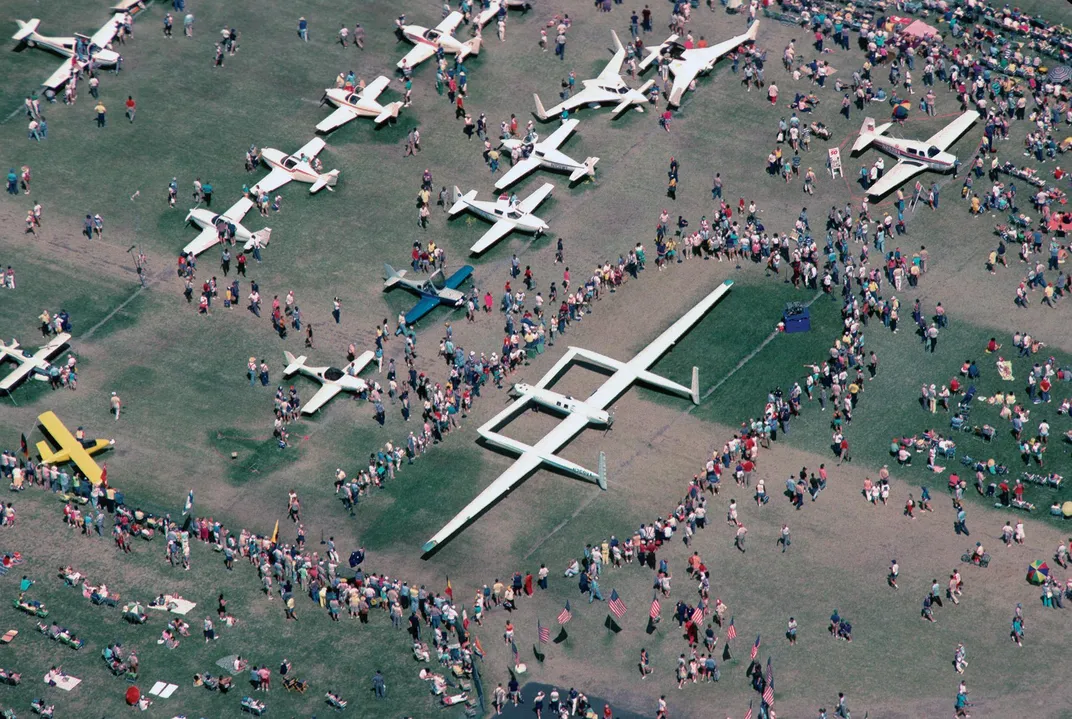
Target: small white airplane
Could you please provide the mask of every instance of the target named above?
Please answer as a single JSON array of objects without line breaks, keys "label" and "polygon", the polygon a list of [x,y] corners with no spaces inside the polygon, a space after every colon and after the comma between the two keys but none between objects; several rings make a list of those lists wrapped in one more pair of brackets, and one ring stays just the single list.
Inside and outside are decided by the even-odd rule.
[{"label": "small white airplane", "polygon": [[377,102],[377,97],[388,87],[390,80],[382,74],[360,91],[349,91],[338,88],[327,88],[321,103],[328,102],[338,108],[316,126],[318,132],[327,133],[358,117],[372,117],[377,125],[397,117],[403,105],[403,101],[396,101],[383,105]]},{"label": "small white airplane", "polygon": [[267,246],[272,230],[267,227],[255,232],[249,230],[241,224],[241,220],[255,204],[249,198],[243,197],[222,213],[217,213],[209,209],[195,208],[190,210],[185,221],[194,223],[201,228],[200,234],[183,248],[183,254],[193,253],[197,255],[209,249],[219,242],[219,231],[217,226],[221,223],[227,223],[234,226],[234,235],[236,242],[242,243],[245,251],[253,248],[254,239],[259,240],[262,246]]},{"label": "small white airplane", "polygon": [[[535,143],[529,157],[520,160],[504,175],[495,184],[495,188],[501,190],[510,186],[540,166],[553,170],[569,172],[572,183],[587,175],[594,176],[594,168],[599,159],[598,157],[588,157],[583,164],[577,162],[557,149],[573,131],[580,122],[575,119],[569,119],[545,139]],[[523,140],[511,138],[503,141],[501,145],[512,151],[512,150],[525,144]]]},{"label": "small white airplane", "polygon": [[0,391],[9,392],[28,376],[44,381],[48,380],[51,359],[62,351],[71,339],[71,335],[67,333],[59,333],[36,351],[32,354],[22,350],[17,340],[13,339],[9,345],[0,340],[0,363],[8,359],[15,362],[19,365],[0,380]]},{"label": "small white airplane", "polygon": [[[478,429],[478,433],[487,444],[519,454],[516,462],[480,493],[422,547],[425,554],[433,551],[514,488],[533,471],[546,464],[607,489],[605,456],[601,453],[596,473],[556,454],[590,424],[607,427],[613,419],[606,409],[634,383],[640,382],[690,398],[695,405],[699,403],[698,369],[693,367],[691,388],[653,374],[648,369],[701,319],[732,287],[733,281],[727,280],[687,312],[631,360],[625,363],[585,349],[573,347],[534,385],[514,385],[518,399]],[[557,426],[532,446],[499,434],[498,429],[528,407],[532,402],[566,416]],[[614,372],[587,400],[578,400],[546,388],[574,361],[582,361]]]},{"label": "small white airplane", "polygon": [[638,67],[642,73],[660,56],[667,55],[671,58],[668,71],[673,75],[674,79],[668,101],[671,106],[679,106],[683,95],[697,76],[710,71],[720,58],[745,43],[754,41],[758,32],[759,20],[751,25],[746,33],[714,45],[704,48],[695,47],[687,49],[680,43],[677,35],[672,35],[663,43],[651,49],[647,57],[642,60]]},{"label": "small white airplane", "polygon": [[[114,66],[119,60],[119,54],[107,47],[113,40],[122,26],[122,15],[113,15],[99,30],[89,37],[77,34],[73,36],[59,37],[46,36],[36,32],[41,20],[34,18],[28,21],[15,20],[20,30],[11,38],[22,44],[31,47],[39,46],[67,58],[61,66],[41,84],[54,90],[62,86],[74,75],[81,71],[92,58],[99,66],[107,67]],[[87,49],[88,56],[76,57],[75,48],[81,41]]]},{"label": "small white airplane", "polygon": [[884,172],[882,177],[867,189],[867,195],[875,197],[884,195],[917,174],[927,170],[949,173],[955,169],[957,158],[946,150],[979,119],[979,113],[967,110],[943,129],[925,141],[893,138],[883,135],[894,123],[886,123],[876,127],[874,118],[865,118],[858,138],[852,148],[852,153],[858,153],[873,143],[879,149],[899,159],[894,167]]},{"label": "small white airplane", "polygon": [[550,194],[554,187],[552,183],[545,183],[523,200],[511,205],[509,195],[503,194],[495,201],[480,201],[475,199],[478,191],[472,190],[462,196],[459,188],[455,185],[453,196],[454,202],[448,214],[453,216],[463,211],[468,210],[495,224],[470,248],[471,254],[480,254],[514,230],[538,235],[549,228],[544,221],[532,214],[536,209]]},{"label": "small white airplane", "polygon": [[358,393],[368,390],[368,384],[357,376],[361,370],[373,360],[375,354],[371,351],[366,351],[342,369],[328,366],[322,367],[311,367],[306,364],[307,358],[304,354],[297,357],[285,350],[285,357],[288,363],[283,373],[284,378],[289,377],[299,372],[319,382],[321,386],[309,401],[303,404],[300,410],[302,414],[313,414],[337,394],[342,391]]},{"label": "small white airplane", "polygon": [[418,25],[402,25],[401,31],[406,39],[416,45],[396,65],[400,68],[407,66],[412,68],[434,56],[440,46],[446,54],[454,54],[459,62],[471,54],[479,54],[481,39],[477,37],[463,42],[452,35],[463,20],[463,15],[455,10],[432,30]]},{"label": "small white airplane", "polygon": [[615,107],[612,112],[612,117],[616,117],[633,105],[637,105],[639,110],[647,101],[646,93],[655,80],[650,80],[638,89],[630,88],[621,75],[621,68],[625,58],[626,52],[616,33],[612,31],[616,51],[612,58],[596,78],[582,81],[580,90],[564,101],[546,111],[537,93],[533,95],[536,106],[536,115],[543,121],[560,116],[563,111],[588,106],[594,106],[614,103]]},{"label": "small white airplane", "polygon": [[337,183],[339,170],[334,169],[326,173],[319,173],[312,166],[312,160],[326,147],[326,142],[320,138],[314,138],[292,155],[288,155],[276,149],[264,147],[261,151],[261,158],[272,168],[269,174],[250,189],[251,193],[272,192],[292,180],[311,184],[309,192],[313,194],[326,187],[330,192]]}]

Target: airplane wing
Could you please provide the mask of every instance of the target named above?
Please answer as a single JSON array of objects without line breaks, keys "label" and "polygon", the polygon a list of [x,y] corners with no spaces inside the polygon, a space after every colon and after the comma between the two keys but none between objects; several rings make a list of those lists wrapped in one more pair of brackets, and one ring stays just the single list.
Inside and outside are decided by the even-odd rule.
[{"label": "airplane wing", "polygon": [[[279,168],[273,168],[269,174],[261,180],[256,183],[250,190],[256,192],[268,192],[270,193],[288,183],[293,179],[288,172]],[[240,218],[235,218],[228,210],[225,214],[233,220],[237,222]]]},{"label": "airplane wing", "polygon": [[[680,105],[682,97],[697,73],[692,70],[696,67],[693,66],[673,74],[674,78],[669,98],[668,100],[670,104],[676,106]],[[671,68],[675,67],[672,63]]]},{"label": "airplane wing", "polygon": [[82,446],[59,419],[53,411],[46,411],[39,416],[38,420],[41,425],[58,446],[61,450],[69,450],[73,447],[78,447]]},{"label": "airplane wing", "polygon": [[882,178],[867,189],[867,195],[878,197],[885,194],[899,186],[917,174],[927,169],[923,164],[901,160],[892,168],[884,173]]},{"label": "airplane wing", "polygon": [[405,320],[407,325],[411,325],[415,323],[420,319],[440,305],[438,298],[430,297],[423,297],[418,303],[406,313]]},{"label": "airplane wing", "polygon": [[316,125],[316,130],[320,132],[328,132],[358,117],[357,113],[347,107],[340,107],[332,112],[328,117]]},{"label": "airplane wing", "polygon": [[90,40],[93,45],[103,48],[109,44],[115,38],[119,28],[122,24],[122,16],[118,15],[114,15],[104,25],[91,36]]},{"label": "airplane wing", "polygon": [[217,230],[212,227],[208,227],[201,230],[200,234],[183,248],[183,254],[188,254],[192,252],[195,256],[205,252],[219,241]]},{"label": "airplane wing", "polygon": [[416,66],[435,55],[435,48],[430,45],[422,43],[416,45],[397,63],[397,67],[401,68],[405,64],[412,68]]},{"label": "airplane wing", "polygon": [[253,201],[246,197],[242,197],[233,205],[225,211],[222,214],[234,222],[240,222],[245,215],[254,205]]},{"label": "airplane wing", "polygon": [[337,384],[324,383],[317,391],[301,408],[301,414],[313,414],[336,395],[343,389]]},{"label": "airplane wing", "polygon": [[66,58],[62,63],[41,85],[52,90],[56,90],[68,82],[72,74],[72,60]]},{"label": "airplane wing", "polygon": [[531,154],[528,158],[519,161],[503,176],[495,183],[496,189],[504,189],[515,183],[534,170],[540,165],[540,160]]},{"label": "airplane wing", "polygon": [[616,50],[612,58],[597,77],[602,80],[612,80],[619,79],[621,74],[621,68],[625,58],[626,53],[615,31],[611,30],[614,39]]},{"label": "airplane wing", "polygon": [[516,223],[503,219],[496,222],[470,249],[471,254],[479,254],[495,244],[514,229]]},{"label": "airplane wing", "polygon": [[0,391],[8,392],[35,370],[34,366],[26,362],[20,362],[17,367],[11,370],[0,382]]},{"label": "airplane wing", "polygon": [[463,15],[459,12],[455,11],[450,13],[451,14],[434,28],[442,34],[448,34],[452,35],[463,20]]},{"label": "airplane wing", "polygon": [[362,99],[375,101],[378,96],[389,86],[390,79],[381,75],[371,82],[367,84],[365,88],[359,94]]},{"label": "airplane wing", "polygon": [[321,138],[314,138],[303,146],[294,154],[299,157],[303,155],[308,159],[312,159],[323,150],[327,143]]},{"label": "airplane wing", "polygon": [[526,214],[530,214],[536,210],[539,206],[551,193],[554,188],[553,183],[545,183],[518,204],[518,210]]},{"label": "airplane wing", "polygon": [[962,134],[968,130],[970,126],[978,120],[979,114],[974,111],[967,111],[961,115],[951,123],[927,140],[928,145],[933,145],[944,151],[955,142]]},{"label": "airplane wing", "polygon": [[464,265],[445,280],[445,286],[450,289],[456,289],[462,285],[473,273],[473,267],[469,265]]},{"label": "airplane wing", "polygon": [[542,147],[556,148],[564,142],[580,122],[576,119],[571,118],[562,124],[544,140],[540,143]]}]

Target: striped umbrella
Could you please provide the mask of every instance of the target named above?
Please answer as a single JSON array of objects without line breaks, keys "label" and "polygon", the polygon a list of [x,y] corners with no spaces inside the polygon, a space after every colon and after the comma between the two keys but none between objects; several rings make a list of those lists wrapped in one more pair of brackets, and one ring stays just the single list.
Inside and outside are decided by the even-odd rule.
[{"label": "striped umbrella", "polygon": [[1065,65],[1058,65],[1050,70],[1047,75],[1047,79],[1058,84],[1066,82],[1072,79],[1072,67]]}]

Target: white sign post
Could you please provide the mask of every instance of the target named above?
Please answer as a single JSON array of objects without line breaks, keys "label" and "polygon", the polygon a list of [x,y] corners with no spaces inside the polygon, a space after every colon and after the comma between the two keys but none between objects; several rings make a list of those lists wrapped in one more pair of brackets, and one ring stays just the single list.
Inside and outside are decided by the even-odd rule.
[{"label": "white sign post", "polygon": [[844,176],[839,148],[833,147],[828,150],[828,166],[832,179],[837,177],[839,175]]}]

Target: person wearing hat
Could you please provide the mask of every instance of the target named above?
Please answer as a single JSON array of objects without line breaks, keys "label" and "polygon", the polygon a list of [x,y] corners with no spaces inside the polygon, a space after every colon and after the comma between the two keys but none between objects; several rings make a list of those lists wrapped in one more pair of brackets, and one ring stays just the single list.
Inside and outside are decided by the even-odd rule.
[{"label": "person wearing hat", "polygon": [[298,28],[298,32],[299,36],[303,41],[308,42],[308,23],[305,17],[301,16],[299,19]]},{"label": "person wearing hat", "polygon": [[111,408],[111,412],[115,415],[115,421],[118,421],[121,410],[121,400],[114,390],[111,394],[110,404]]}]

